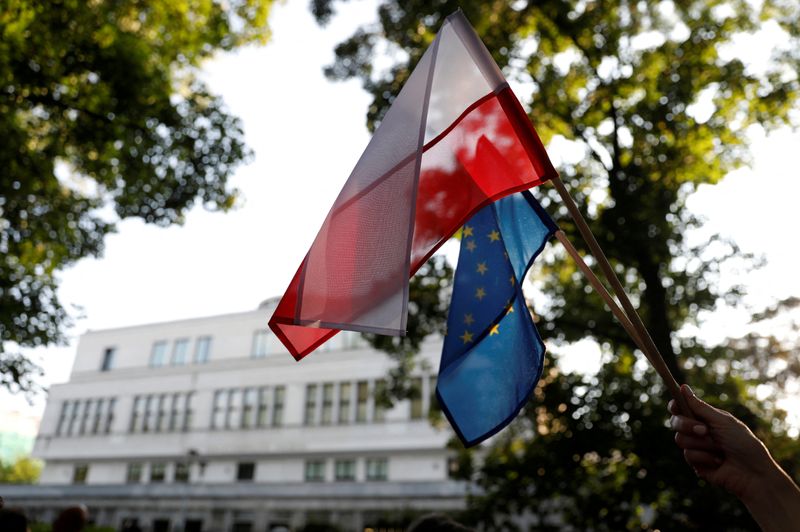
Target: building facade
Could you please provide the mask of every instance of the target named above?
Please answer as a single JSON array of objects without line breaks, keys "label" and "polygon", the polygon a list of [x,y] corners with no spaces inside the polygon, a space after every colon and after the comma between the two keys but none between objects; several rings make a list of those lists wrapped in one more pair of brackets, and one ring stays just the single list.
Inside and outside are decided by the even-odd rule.
[{"label": "building facade", "polygon": [[70,502],[88,504],[96,525],[168,532],[210,530],[239,532],[300,529],[311,523],[336,525],[340,530],[389,529],[418,512],[462,509],[467,487],[449,478],[449,428],[432,426],[427,417],[433,397],[440,342],[431,340],[423,350],[424,368],[415,373],[414,384],[422,391],[417,398],[385,407],[380,399],[392,360],[371,348],[356,333],[342,332],[301,362],[295,362],[265,325],[274,301],[267,302],[255,311],[180,321],[89,332],[81,337],[69,382],[51,388],[33,454],[46,462],[38,485],[5,492],[4,498],[27,509],[33,517],[48,521],[57,507]]}]

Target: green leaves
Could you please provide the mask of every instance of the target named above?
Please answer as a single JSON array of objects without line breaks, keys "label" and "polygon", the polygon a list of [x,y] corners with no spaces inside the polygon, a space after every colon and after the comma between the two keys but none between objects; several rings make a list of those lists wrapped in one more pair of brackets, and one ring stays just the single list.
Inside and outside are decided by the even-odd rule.
[{"label": "green leaves", "polygon": [[[747,129],[755,123],[767,129],[798,122],[800,46],[800,8],[795,1],[767,0],[758,7],[746,0],[638,1],[545,1],[458,2],[509,79],[522,82],[515,86],[545,144],[569,144],[583,159],[568,158],[558,169],[643,316],[654,341],[680,382],[684,376],[713,401],[743,418],[787,458],[793,448],[774,401],[758,401],[752,394],[756,379],[796,379],[795,364],[778,373],[766,360],[784,357],[789,350],[772,339],[745,337],[707,348],[676,334],[685,325],[696,324],[703,310],[713,310],[720,300],[736,305],[742,287],[722,288],[719,284],[720,265],[732,259],[746,269],[759,264],[718,234],[691,245],[685,235],[703,224],[686,209],[686,200],[699,185],[717,183],[733,170],[750,162]],[[555,248],[544,254],[538,265],[542,289],[549,298],[538,325],[551,343],[572,342],[591,336],[602,346],[604,365],[597,376],[564,375],[555,367],[546,368],[535,398],[514,425],[500,434],[481,460],[469,461],[470,453],[461,454],[462,470],[471,471],[485,494],[472,498],[467,520],[490,529],[516,529],[513,516],[527,511],[541,517],[536,529],[557,529],[562,522],[581,530],[754,528],[743,507],[731,498],[698,483],[681,458],[665,425],[665,390],[622,330],[570,261]],[[335,62],[326,72],[335,79],[359,78],[374,98],[366,119],[373,129],[445,16],[457,8],[450,2],[403,2],[384,0],[379,3],[380,24],[360,29],[337,50]],[[736,51],[742,39],[764,29],[781,33],[782,46],[765,64],[746,65]],[[558,223],[580,249],[581,241],[553,191],[541,186],[534,192],[548,210],[562,216]],[[408,52],[379,73],[375,72],[373,52],[383,42]],[[335,2],[316,0],[314,13],[326,20],[333,15]]]},{"label": "green leaves", "polygon": [[[226,211],[235,205],[236,193],[226,182],[238,165],[250,158],[239,120],[229,114],[222,103],[196,76],[199,63],[219,49],[225,50],[250,42],[264,42],[269,35],[266,23],[270,0],[192,1],[44,2],[13,0],[0,9],[0,166],[0,329],[0,354],[13,345],[27,347],[63,341],[63,331],[70,319],[56,297],[58,271],[84,257],[101,255],[104,236],[113,231],[115,220],[134,216],[162,226],[182,222],[185,212],[198,202],[211,209]],[[30,386],[23,373],[3,372],[17,388]]]},{"label": "green leaves", "polygon": [[0,484],[33,484],[37,482],[42,468],[42,462],[28,457],[21,457],[11,463],[5,464],[0,461]]}]

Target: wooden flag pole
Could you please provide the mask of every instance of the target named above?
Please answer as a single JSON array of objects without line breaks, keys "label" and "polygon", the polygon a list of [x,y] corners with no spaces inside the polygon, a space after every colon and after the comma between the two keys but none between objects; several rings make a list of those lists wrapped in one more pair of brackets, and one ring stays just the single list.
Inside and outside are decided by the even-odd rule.
[{"label": "wooden flag pole", "polygon": [[576,249],[562,230],[558,230],[555,234],[556,237],[585,276],[594,289],[601,297],[636,345],[642,352],[646,351],[644,343],[623,310],[613,298],[597,276],[585,262]]},{"label": "wooden flag pole", "polygon": [[627,316],[645,347],[644,353],[664,382],[683,412],[687,413],[691,412],[688,407],[677,382],[666,364],[639,316],[626,294],[622,285],[574,201],[559,177],[555,176],[550,180],[553,184],[564,202],[570,214],[600,267],[603,273],[623,307]]}]

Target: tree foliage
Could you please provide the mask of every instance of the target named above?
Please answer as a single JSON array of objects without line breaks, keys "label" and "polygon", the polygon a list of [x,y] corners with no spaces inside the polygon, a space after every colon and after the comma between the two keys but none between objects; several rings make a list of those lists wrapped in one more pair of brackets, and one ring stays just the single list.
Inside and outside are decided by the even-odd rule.
[{"label": "tree foliage", "polygon": [[28,457],[20,457],[13,462],[7,464],[0,462],[0,484],[33,484],[37,482],[42,468],[42,462]]},{"label": "tree foliage", "polygon": [[[783,460],[798,450],[774,401],[756,399],[753,389],[779,373],[790,381],[798,376],[796,364],[775,365],[776,357],[797,353],[779,340],[754,333],[709,347],[679,332],[687,325],[698,325],[701,311],[739,303],[743,287],[721,287],[718,274],[728,263],[747,268],[758,264],[722,234],[695,241],[703,222],[686,209],[686,200],[700,184],[717,184],[727,173],[749,163],[748,128],[774,128],[797,122],[800,8],[793,2],[767,0],[757,5],[746,0],[642,1],[405,1],[379,1],[377,24],[362,27],[337,47],[335,61],[325,71],[333,79],[359,78],[374,100],[367,113],[368,127],[375,128],[447,15],[461,7],[517,90],[544,142],[581,156],[564,156],[557,167],[638,307],[654,341],[678,380],[691,382],[706,397],[745,420]],[[534,397],[514,427],[501,434],[479,462],[462,461],[486,494],[472,498],[470,520],[492,528],[513,528],[513,516],[530,511],[542,518],[538,527],[613,530],[630,528],[695,529],[749,529],[755,526],[735,500],[698,482],[684,464],[663,421],[666,415],[664,388],[568,258],[557,250],[549,252],[539,270],[542,288],[548,296],[539,326],[551,344],[569,343],[589,336],[600,344],[604,363],[598,375],[565,374],[551,363]],[[765,65],[744,65],[732,44],[761,30],[782,33],[784,44]],[[553,190],[543,186],[534,191],[582,252],[586,250]],[[311,7],[321,24],[335,16],[336,2],[316,0]],[[800,473],[797,462],[785,462],[792,474]],[[379,51],[388,51],[388,60],[374,61]]]},{"label": "tree foliage", "polygon": [[228,210],[235,204],[236,192],[228,184],[228,177],[249,155],[239,122],[197,76],[197,65],[217,51],[268,38],[266,23],[271,0],[234,0],[230,1],[176,0],[59,1],[7,0],[0,7],[0,202],[0,386],[30,390],[32,365],[18,349],[63,341],[70,314],[57,299],[58,272],[81,258],[102,254],[104,237],[115,229],[115,221],[133,216],[162,226],[181,222],[186,211],[198,202],[211,209]]}]

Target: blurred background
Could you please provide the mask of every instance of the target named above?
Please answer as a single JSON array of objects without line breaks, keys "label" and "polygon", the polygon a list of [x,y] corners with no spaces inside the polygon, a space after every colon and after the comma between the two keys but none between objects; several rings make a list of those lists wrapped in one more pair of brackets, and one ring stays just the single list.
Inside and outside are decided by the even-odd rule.
[{"label": "blurred background", "polygon": [[[526,294],[548,348],[547,369],[528,407],[511,427],[475,450],[465,451],[448,431],[431,396],[457,243],[448,243],[414,281],[408,338],[344,336],[316,359],[296,365],[265,328],[276,296],[281,296],[339,190],[397,92],[449,13],[461,8],[483,39],[528,112],[553,161],[634,299],[657,345],[679,381],[747,422],[796,481],[800,473],[799,324],[800,285],[795,266],[797,174],[800,7],[783,0],[470,2],[312,1],[44,2],[9,0],[0,9],[0,333],[0,496],[46,527],[67,503],[87,503],[94,526],[130,530],[401,529],[422,512],[438,510],[485,529],[561,530],[756,530],[743,505],[699,480],[684,463],[665,424],[667,396],[660,381],[558,245],[550,245],[527,279]],[[532,191],[582,251],[580,238],[550,186]]]}]

